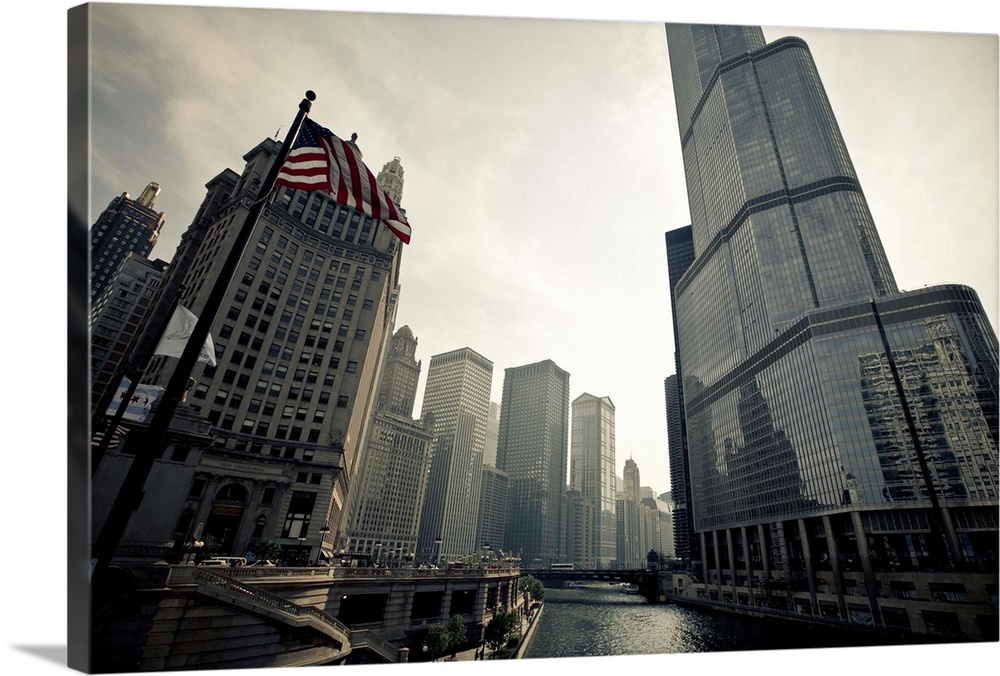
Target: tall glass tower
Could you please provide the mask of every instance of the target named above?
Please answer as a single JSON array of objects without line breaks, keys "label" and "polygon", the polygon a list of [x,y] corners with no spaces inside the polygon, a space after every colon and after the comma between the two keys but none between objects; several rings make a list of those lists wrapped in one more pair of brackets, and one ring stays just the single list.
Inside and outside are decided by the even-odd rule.
[{"label": "tall glass tower", "polygon": [[482,461],[486,440],[486,430],[492,382],[493,363],[468,347],[433,356],[430,361],[421,409],[422,416],[434,415],[434,449],[426,495],[421,516],[418,544],[418,554],[424,561],[463,557],[479,550],[476,538],[482,476]]},{"label": "tall glass tower", "polygon": [[497,468],[508,473],[511,483],[511,510],[504,539],[509,551],[521,553],[523,565],[548,567],[552,562],[564,560],[560,542],[565,498],[569,433],[569,374],[549,359],[537,363],[506,369],[503,386],[497,456]]},{"label": "tall glass tower", "polygon": [[615,484],[615,406],[609,397],[597,397],[585,392],[572,402],[572,413],[570,451],[570,486],[593,505],[593,520],[589,527],[591,531],[591,549],[589,556],[574,562],[586,568],[607,568],[616,557]]},{"label": "tall glass tower", "polygon": [[[997,340],[974,290],[953,284],[899,293],[845,145],[806,43],[796,37],[765,43],[760,27],[668,25],[666,30],[688,190],[694,258],[674,288],[693,525],[703,556],[700,574],[709,598],[949,635],[988,636],[989,623],[970,613],[920,609],[897,602],[904,598],[970,598],[996,589],[997,426]],[[966,574],[941,589],[941,571]]]}]

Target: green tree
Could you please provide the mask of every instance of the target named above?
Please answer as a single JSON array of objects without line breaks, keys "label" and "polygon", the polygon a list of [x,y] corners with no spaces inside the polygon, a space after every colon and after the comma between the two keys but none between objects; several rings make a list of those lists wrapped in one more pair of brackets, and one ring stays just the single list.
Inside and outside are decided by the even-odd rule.
[{"label": "green tree", "polygon": [[451,617],[447,627],[450,640],[449,649],[453,655],[461,647],[466,643],[468,635],[468,630],[462,618],[458,614]]},{"label": "green tree", "polygon": [[199,561],[210,558],[218,554],[221,550],[222,546],[210,533],[203,536],[203,545],[198,551],[196,558],[197,561]]},{"label": "green tree", "polygon": [[514,633],[518,625],[519,616],[516,612],[507,610],[499,610],[489,622],[484,630],[484,640],[492,652],[496,652],[504,646]]},{"label": "green tree", "polygon": [[280,552],[280,545],[275,539],[261,539],[252,545],[251,550],[257,560],[268,560],[273,561],[277,559]]},{"label": "green tree", "polygon": [[441,623],[436,623],[429,626],[428,630],[423,643],[427,650],[428,655],[434,660],[447,652],[449,648],[451,640],[451,636],[448,625]]},{"label": "green tree", "polygon": [[531,599],[537,601],[543,600],[545,590],[541,582],[533,576],[529,575],[521,575],[519,583],[519,590],[523,592],[527,591]]}]

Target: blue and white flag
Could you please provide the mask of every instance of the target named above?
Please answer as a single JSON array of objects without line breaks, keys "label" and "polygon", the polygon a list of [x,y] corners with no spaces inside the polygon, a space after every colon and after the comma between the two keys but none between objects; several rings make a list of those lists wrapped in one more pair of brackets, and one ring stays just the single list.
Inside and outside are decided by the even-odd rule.
[{"label": "blue and white flag", "polygon": [[[185,307],[178,304],[158,344],[154,350],[154,354],[180,358],[197,322],[198,318]],[[213,366],[216,365],[214,345],[211,335],[209,333],[197,360],[206,362]]]},{"label": "blue and white flag", "polygon": [[[150,411],[152,404],[163,391],[163,388],[150,385],[139,384],[129,399],[123,418],[139,422],[143,422]],[[126,396],[131,383],[128,378],[123,378],[114,401],[106,411],[106,415],[113,416],[117,413],[120,403]]]}]

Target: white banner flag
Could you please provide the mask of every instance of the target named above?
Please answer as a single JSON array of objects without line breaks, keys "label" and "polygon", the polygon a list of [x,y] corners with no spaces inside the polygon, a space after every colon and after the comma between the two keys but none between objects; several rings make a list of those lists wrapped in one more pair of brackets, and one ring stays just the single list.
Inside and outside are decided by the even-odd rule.
[{"label": "white banner flag", "polygon": [[[123,418],[139,422],[143,422],[149,413],[152,404],[163,390],[163,388],[150,385],[139,384],[129,399]],[[116,397],[107,410],[106,415],[111,416],[115,415],[122,400],[126,397],[130,382],[129,378],[123,378]]]},{"label": "white banner flag", "polygon": [[[175,310],[161,339],[154,351],[154,354],[180,358],[187,342],[192,333],[198,318],[183,306],[178,305]],[[209,333],[197,361],[208,362],[212,367],[216,365],[213,340]]]}]

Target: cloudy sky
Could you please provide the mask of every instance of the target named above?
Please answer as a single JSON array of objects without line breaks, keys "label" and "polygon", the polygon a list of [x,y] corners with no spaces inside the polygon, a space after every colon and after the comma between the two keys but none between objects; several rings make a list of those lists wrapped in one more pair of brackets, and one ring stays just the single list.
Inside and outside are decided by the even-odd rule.
[{"label": "cloudy sky", "polygon": [[[92,146],[90,222],[122,190],[137,196],[149,180],[163,186],[157,205],[167,216],[154,256],[169,260],[204,194],[204,184],[226,166],[242,171],[241,156],[266,136],[283,135],[306,88],[317,92],[311,117],[346,138],[353,132],[373,173],[397,155],[406,174],[402,201],[414,233],[404,253],[398,323],[414,330],[425,369],[432,355],[468,346],[494,361],[493,400],[500,401],[504,369],[550,358],[571,374],[571,399],[583,393],[610,397],[616,406],[617,470],[631,456],[639,466],[643,484],[669,491],[663,381],[674,369],[663,233],[689,222],[664,27],[661,22],[533,19],[97,4],[92,11]],[[903,289],[941,282],[964,282],[978,289],[997,324],[997,39],[981,36],[766,28],[769,41],[793,33],[810,43],[899,282]]]},{"label": "cloudy sky", "polygon": [[[202,15],[182,21],[177,8],[156,17],[104,11],[93,35],[91,218],[122,190],[137,195],[150,179],[164,184],[159,203],[169,222],[155,254],[168,259],[201,198],[204,183],[225,167],[240,168],[243,152],[290,122],[305,89],[318,92],[313,118],[341,133],[355,132],[373,169],[398,154],[406,170],[405,205],[415,230],[406,252],[400,318],[418,334],[420,358],[468,344],[494,361],[498,388],[504,368],[550,357],[570,372],[574,396],[584,391],[612,397],[618,408],[618,467],[631,452],[649,486],[668,488],[661,380],[672,370],[663,232],[688,222],[662,22],[666,21],[988,33],[988,37],[766,29],[769,39],[792,33],[809,40],[901,287],[957,281],[976,287],[997,327],[997,19],[981,0],[909,4],[904,14],[878,10],[870,0],[661,3],[639,0],[565,3],[554,0],[324,0],[296,0],[295,7],[564,19],[527,22],[333,15],[290,26],[272,13],[264,20],[242,11],[220,28]],[[17,253],[51,242],[54,262],[17,254],[1,267],[5,305],[6,389],[21,430],[8,427],[8,474],[22,478],[0,493],[7,532],[18,542],[0,561],[7,578],[33,582],[9,586],[7,600],[20,619],[9,628],[1,661],[16,673],[64,673],[66,655],[65,486],[68,479],[63,442],[48,443],[41,431],[60,426],[64,412],[50,408],[67,376],[64,316],[22,289],[46,277],[55,306],[65,297],[63,221],[50,217],[46,206],[62,199],[66,133],[66,11],[77,1],[33,0],[3,23],[5,145],[10,155],[2,170],[9,195],[5,234]],[[952,669],[956,660],[996,660],[998,643],[948,649],[852,651],[853,664]],[[634,657],[628,664],[670,669],[753,663],[752,655],[671,655],[666,662]],[[842,674],[843,660],[815,660],[811,674]],[[801,661],[761,657],[769,670],[789,674]],[[278,2],[215,0],[212,5],[273,6]]]}]

